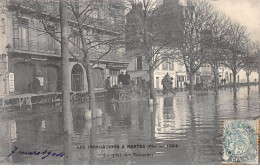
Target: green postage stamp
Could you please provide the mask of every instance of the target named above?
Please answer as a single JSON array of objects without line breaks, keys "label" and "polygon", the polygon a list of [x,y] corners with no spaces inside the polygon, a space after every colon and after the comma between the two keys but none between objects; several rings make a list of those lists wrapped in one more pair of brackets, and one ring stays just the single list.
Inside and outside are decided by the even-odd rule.
[{"label": "green postage stamp", "polygon": [[223,164],[258,164],[259,158],[259,135],[258,137],[259,131],[259,121],[257,120],[225,120],[224,122],[223,143],[223,157],[222,155]]}]

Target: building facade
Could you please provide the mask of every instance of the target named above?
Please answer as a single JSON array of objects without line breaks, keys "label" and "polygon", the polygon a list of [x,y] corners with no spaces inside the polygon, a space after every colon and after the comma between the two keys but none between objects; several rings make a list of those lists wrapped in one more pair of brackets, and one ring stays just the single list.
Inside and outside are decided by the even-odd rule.
[{"label": "building facade", "polygon": [[[137,44],[128,43],[133,37],[137,36],[139,29],[138,24],[140,24],[139,17],[134,10],[142,8],[142,4],[137,4],[132,6],[132,10],[126,15],[126,42],[127,40],[126,51],[127,55],[130,57],[131,61],[127,69],[131,77],[135,79],[136,82],[138,78],[145,78],[147,82],[150,80],[149,77],[148,65],[145,63],[144,58],[137,53],[136,55],[131,52],[135,50],[135,45]],[[184,84],[187,80],[187,76],[186,71],[184,65],[178,62],[171,59],[166,59],[154,70],[154,85],[157,90],[162,90],[163,88],[162,84],[162,80],[167,73],[173,78],[173,87],[184,88]],[[177,0],[163,0],[163,6],[161,10],[164,8],[169,10],[168,12],[164,12],[161,17],[165,18],[174,16],[172,15],[179,16],[174,12],[182,12],[182,7],[184,2]],[[163,26],[159,26],[159,29],[166,30],[170,27],[175,26],[173,25],[177,22],[174,21],[170,22],[163,22]],[[159,17],[154,19],[160,19]],[[166,35],[169,32],[165,32]]]},{"label": "building facade", "polygon": [[[34,9],[27,8],[29,6],[23,6],[23,0],[17,0],[17,2],[4,4],[5,12],[0,15],[1,23],[1,28],[0,56],[1,54],[0,62],[1,69],[0,76],[0,91],[1,95],[30,93],[41,92],[57,92],[61,91],[61,61],[60,44],[45,31],[46,27],[41,22],[41,18],[34,17],[29,11]],[[109,1],[105,0],[93,4],[95,11],[86,19],[87,25],[85,30],[88,37],[97,37],[101,40],[117,37],[122,35],[123,29],[125,22],[125,17],[124,9],[120,5],[121,1]],[[93,75],[95,88],[99,89],[103,88],[103,83],[107,76],[111,76],[111,85],[116,84],[118,74],[123,70],[127,68],[128,63],[125,57],[125,50],[123,46],[113,46],[110,52],[101,58],[99,58],[104,48],[99,47],[89,51],[90,58],[92,63],[96,63],[93,67]],[[72,56],[83,57],[83,53],[77,49],[76,45],[81,46],[79,39],[73,37],[70,41],[69,48],[72,53],[69,66],[70,71],[69,75],[71,79],[70,87],[71,91],[87,91],[87,80],[86,71],[82,64]],[[56,27],[59,22],[58,14],[59,10],[58,1],[48,0],[43,11],[42,17],[51,16],[47,29],[56,31]],[[73,18],[69,18],[70,29],[73,30]],[[111,15],[111,11],[117,14]],[[105,5],[106,10],[102,10]]]},{"label": "building facade", "polygon": [[8,54],[7,56],[8,48],[10,46],[5,45],[7,44],[8,34],[7,35],[8,31],[7,25],[10,24],[9,21],[5,15],[1,14],[0,17],[1,22],[0,31],[0,68],[0,97],[1,97],[5,96],[9,94],[8,89],[9,91],[8,82]]}]

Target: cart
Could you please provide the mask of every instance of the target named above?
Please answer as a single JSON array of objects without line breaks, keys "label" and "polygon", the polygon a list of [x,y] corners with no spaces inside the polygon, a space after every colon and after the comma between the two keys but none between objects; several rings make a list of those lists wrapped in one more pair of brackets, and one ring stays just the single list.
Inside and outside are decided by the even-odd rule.
[{"label": "cart", "polygon": [[131,101],[136,98],[136,93],[135,89],[131,86],[129,85],[125,85],[127,86],[119,86],[113,87],[108,89],[106,94],[107,100],[117,102],[126,102]]}]

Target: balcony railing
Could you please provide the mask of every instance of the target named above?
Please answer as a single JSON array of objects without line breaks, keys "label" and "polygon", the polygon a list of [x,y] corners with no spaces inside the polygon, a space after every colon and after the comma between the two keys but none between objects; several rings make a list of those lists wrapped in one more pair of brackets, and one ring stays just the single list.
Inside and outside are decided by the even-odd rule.
[{"label": "balcony railing", "polygon": [[18,10],[17,7],[20,7],[19,11],[20,10],[22,10],[24,12],[30,12],[36,10],[34,9],[39,9],[42,11],[39,11],[48,14],[59,15],[59,3],[58,1],[46,0],[42,0],[37,2],[39,3],[34,3],[28,0],[6,0],[7,7],[10,9],[14,9]]},{"label": "balcony railing", "polygon": [[[22,39],[13,39],[14,45],[14,50],[22,51],[27,52],[34,52],[39,54],[42,53],[47,54],[51,54],[60,55],[60,47],[59,45],[55,43],[51,44],[44,42],[31,41]],[[130,61],[126,59],[125,55],[120,54],[115,50],[113,50],[111,51],[103,57],[102,56],[101,61],[113,61],[120,62],[120,61],[124,62],[128,62]],[[96,60],[100,58],[100,56],[104,53],[100,53],[96,51],[91,51],[90,53],[89,51],[90,59],[92,60]],[[70,51],[74,52],[75,48],[74,50],[73,47],[70,47]],[[84,55],[78,51],[77,52],[81,57]],[[79,55],[78,54],[74,54],[77,55]]]},{"label": "balcony railing", "polygon": [[32,41],[31,41],[24,39],[18,39],[14,38],[13,41],[13,45],[15,50],[25,51],[32,52],[43,53],[50,54],[54,54],[59,55],[60,53],[60,46],[55,43],[50,44],[46,42]]}]

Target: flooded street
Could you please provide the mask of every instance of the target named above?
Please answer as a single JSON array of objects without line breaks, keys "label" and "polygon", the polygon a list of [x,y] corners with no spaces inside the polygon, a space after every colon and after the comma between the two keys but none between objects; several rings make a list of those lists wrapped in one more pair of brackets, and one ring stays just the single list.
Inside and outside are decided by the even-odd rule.
[{"label": "flooded street", "polygon": [[[73,123],[74,131],[72,137],[64,137],[62,134],[62,115],[60,106],[56,106],[38,107],[30,112],[16,112],[0,113],[0,164],[221,164],[222,140],[222,121],[225,119],[252,119],[260,115],[258,87],[252,85],[249,93],[246,87],[240,87],[235,98],[231,89],[220,90],[218,97],[210,93],[197,93],[193,101],[189,99],[186,92],[180,92],[172,97],[158,97],[159,104],[155,108],[147,106],[147,98],[139,99],[130,103],[112,104],[101,99],[98,103],[103,112],[103,117],[91,120],[85,120],[84,115],[87,108],[86,103],[77,104],[73,104]],[[30,152],[42,152],[46,150],[58,154],[64,152],[64,156],[49,156],[43,159],[42,157],[47,155],[34,155],[11,153],[16,147],[19,151]]]}]

